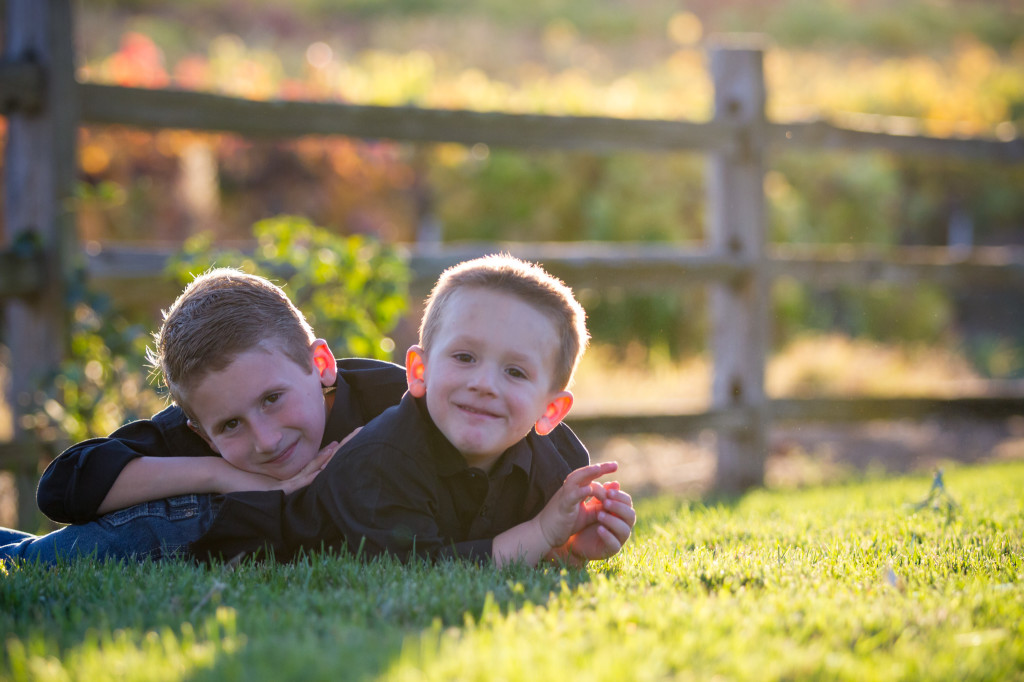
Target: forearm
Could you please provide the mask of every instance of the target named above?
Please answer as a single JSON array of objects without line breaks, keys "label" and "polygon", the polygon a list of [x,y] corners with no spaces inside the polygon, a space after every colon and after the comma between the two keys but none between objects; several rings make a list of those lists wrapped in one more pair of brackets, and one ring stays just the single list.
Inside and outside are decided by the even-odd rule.
[{"label": "forearm", "polygon": [[72,445],[50,463],[41,478],[37,490],[37,502],[41,511],[53,520],[62,523],[85,523],[95,520],[101,512],[100,506],[127,465],[140,457],[210,457],[214,454],[202,439],[188,428],[184,414],[177,406],[171,406],[148,420],[140,420],[124,425],[105,438],[94,438]]},{"label": "forearm", "polygon": [[192,493],[211,493],[226,492],[233,488],[240,489],[236,479],[252,475],[237,469],[218,456],[202,457],[140,457],[133,460],[124,467],[98,508],[98,514],[104,514],[148,501]]},{"label": "forearm", "polygon": [[494,564],[500,567],[515,562],[521,562],[530,566],[535,566],[547,557],[554,547],[546,540],[538,519],[535,518],[517,525],[493,538],[492,553]]}]

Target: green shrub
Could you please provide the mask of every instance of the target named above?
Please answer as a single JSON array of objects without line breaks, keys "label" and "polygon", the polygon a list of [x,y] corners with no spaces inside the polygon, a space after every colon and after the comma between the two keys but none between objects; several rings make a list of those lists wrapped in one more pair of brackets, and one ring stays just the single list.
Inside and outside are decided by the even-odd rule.
[{"label": "green shrub", "polygon": [[[364,236],[338,236],[299,217],[283,216],[258,222],[252,230],[258,242],[254,254],[216,250],[209,236],[198,236],[188,241],[183,250],[168,264],[168,276],[182,287],[194,276],[214,266],[230,266],[267,277],[281,285],[306,316],[318,335],[324,337],[338,355],[387,358],[394,345],[387,336],[405,310],[408,269],[394,250]],[[70,354],[54,374],[43,378],[40,390],[32,397],[36,408],[25,417],[25,426],[56,451],[65,444],[109,433],[125,422],[153,414],[164,406],[164,399],[148,381],[145,354],[149,331],[159,326],[157,321],[142,323],[115,307],[109,298],[83,286],[72,291],[71,309]]]},{"label": "green shrub", "polygon": [[314,225],[307,219],[295,216],[279,216],[257,222],[251,229],[257,242],[252,254],[233,250],[216,250],[209,233],[188,239],[183,250],[168,266],[169,273],[182,287],[199,274],[213,267],[238,267],[247,272],[264,276],[281,285],[295,304],[304,314],[318,336],[324,337],[338,355],[389,359],[394,343],[387,335],[399,321],[407,306],[408,269],[395,249],[369,237],[358,235],[340,236]]}]

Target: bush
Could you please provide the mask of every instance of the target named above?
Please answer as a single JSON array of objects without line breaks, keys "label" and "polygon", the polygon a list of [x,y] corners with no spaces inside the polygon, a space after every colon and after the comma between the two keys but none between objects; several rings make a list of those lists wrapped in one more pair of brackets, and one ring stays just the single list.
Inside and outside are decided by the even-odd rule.
[{"label": "bush", "polygon": [[[195,275],[215,266],[230,266],[268,277],[281,285],[320,335],[340,354],[387,359],[394,345],[387,336],[405,310],[408,269],[394,250],[364,236],[340,237],[300,217],[283,216],[258,222],[253,229],[258,244],[253,254],[216,250],[209,236],[198,236],[188,241],[182,251],[168,264],[167,275],[182,287]],[[108,433],[127,421],[147,417],[162,408],[164,398],[147,380],[145,349],[149,338],[145,324],[130,319],[126,313],[114,307],[109,298],[83,286],[73,292],[69,358],[52,375],[44,378],[43,388],[34,395],[35,411],[25,417],[25,426],[53,448]]]},{"label": "bush", "polygon": [[182,287],[199,274],[213,267],[230,266],[263,276],[281,285],[295,304],[305,315],[317,335],[326,339],[334,351],[340,355],[389,359],[395,343],[387,336],[407,308],[408,269],[394,248],[364,235],[340,236],[318,227],[305,218],[294,216],[280,216],[256,222],[252,230],[257,243],[252,254],[234,250],[216,251],[209,233],[188,239],[182,251],[168,266],[169,273]]}]

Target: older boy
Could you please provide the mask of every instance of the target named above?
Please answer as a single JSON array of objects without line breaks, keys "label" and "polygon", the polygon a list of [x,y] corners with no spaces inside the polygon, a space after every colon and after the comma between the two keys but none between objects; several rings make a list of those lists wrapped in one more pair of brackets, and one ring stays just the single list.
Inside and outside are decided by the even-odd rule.
[{"label": "older boy", "polygon": [[[97,553],[100,557],[157,556],[179,553],[203,533],[215,511],[211,497],[194,493],[272,488],[295,489],[309,482],[344,436],[399,400],[405,389],[404,375],[395,364],[359,359],[336,361],[324,341],[315,338],[309,324],[280,288],[265,279],[225,268],[206,273],[190,283],[164,316],[154,355],[176,404],[152,418],[127,424],[108,437],[88,440],[71,447],[51,463],[41,480],[37,497],[42,511],[55,520],[77,524],[42,537],[0,528],[0,555],[53,562],[58,555]],[[223,406],[238,410],[238,423],[208,434],[197,420],[188,421],[186,411],[212,422],[211,407],[201,403],[196,411],[189,403],[213,396],[225,387],[230,393]]]},{"label": "older boy", "polygon": [[406,361],[408,391],[401,402],[364,427],[309,486],[290,495],[278,493],[240,493],[225,496],[220,516],[228,520],[191,547],[194,552],[232,555],[269,547],[283,560],[304,549],[347,546],[370,556],[386,552],[405,558],[414,555],[432,558],[456,556],[502,564],[519,560],[532,565],[545,558],[565,558],[575,563],[616,554],[629,536],[636,517],[629,496],[613,484],[599,485],[595,479],[616,469],[614,462],[573,469],[560,457],[552,457],[544,436],[556,430],[573,403],[567,387],[587,341],[583,311],[566,286],[539,268],[508,256],[491,256],[456,265],[442,275],[429,298],[420,331],[420,344],[409,349]]},{"label": "older boy", "polygon": [[[300,475],[320,447],[341,438],[399,400],[406,387],[401,369],[390,363],[359,359],[335,361],[325,341],[316,338],[307,321],[282,290],[264,278],[221,267],[195,278],[166,312],[150,360],[163,379],[174,404],[149,420],[132,422],[107,437],[88,440],[71,447],[52,462],[42,476],[36,496],[41,509],[49,518],[62,523],[87,523],[108,512],[141,502],[190,493],[225,492],[300,485],[281,483]],[[197,420],[188,421],[190,390],[203,394],[221,387],[237,398],[242,387],[219,376],[239,356],[260,349],[264,362],[250,375],[241,372],[243,381],[265,380],[266,386],[253,387],[258,397],[277,380],[297,384],[293,393],[302,403],[299,416],[268,409],[254,426],[278,426],[283,433],[301,434],[297,456],[269,460],[257,451],[262,445],[233,431],[230,437],[207,437]],[[303,377],[271,377],[268,372],[299,371]],[[246,437],[260,435],[245,429]]]}]

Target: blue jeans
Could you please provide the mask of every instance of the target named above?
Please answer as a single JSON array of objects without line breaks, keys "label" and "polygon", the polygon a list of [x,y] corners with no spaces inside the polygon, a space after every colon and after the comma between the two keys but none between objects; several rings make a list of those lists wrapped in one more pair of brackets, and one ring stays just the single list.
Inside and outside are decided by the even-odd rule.
[{"label": "blue jeans", "polygon": [[49,564],[62,560],[85,556],[94,556],[99,559],[157,559],[187,556],[188,545],[202,536],[211,525],[219,506],[214,504],[211,495],[190,494],[144,503],[114,512],[88,523],[71,525],[42,536],[37,536],[15,530],[0,528],[0,559],[17,558]]}]

